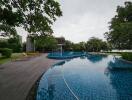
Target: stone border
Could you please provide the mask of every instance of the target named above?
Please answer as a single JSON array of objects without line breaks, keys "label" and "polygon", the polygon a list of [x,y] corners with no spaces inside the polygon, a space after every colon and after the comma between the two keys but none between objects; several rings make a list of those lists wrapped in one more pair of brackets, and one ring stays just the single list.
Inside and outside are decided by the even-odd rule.
[{"label": "stone border", "polygon": [[36,100],[37,93],[38,85],[39,87],[39,82],[41,78],[44,74],[45,72],[38,78],[38,79],[34,84],[30,90],[26,98],[26,100]]}]

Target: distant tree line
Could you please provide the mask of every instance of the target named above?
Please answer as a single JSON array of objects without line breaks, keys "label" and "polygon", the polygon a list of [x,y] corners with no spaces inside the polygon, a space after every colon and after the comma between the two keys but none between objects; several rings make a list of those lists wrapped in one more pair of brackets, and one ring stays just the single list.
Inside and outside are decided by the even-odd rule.
[{"label": "distant tree line", "polygon": [[[97,38],[93,37],[91,38],[86,42],[74,43],[68,40],[65,40],[63,43],[63,51],[81,51],[96,52],[105,51],[111,50],[111,48],[109,44],[107,42]],[[35,43],[36,51],[44,52],[49,51],[59,51],[60,47],[58,44],[59,44],[58,41],[58,39],[50,35],[46,36],[35,36]]]},{"label": "distant tree line", "polygon": [[75,43],[68,41],[66,41],[64,47],[63,47],[65,51],[81,51],[96,52],[100,52],[102,50],[103,51],[107,51],[111,50],[111,48],[109,44],[107,42],[97,38],[93,37],[92,37],[86,42]]}]

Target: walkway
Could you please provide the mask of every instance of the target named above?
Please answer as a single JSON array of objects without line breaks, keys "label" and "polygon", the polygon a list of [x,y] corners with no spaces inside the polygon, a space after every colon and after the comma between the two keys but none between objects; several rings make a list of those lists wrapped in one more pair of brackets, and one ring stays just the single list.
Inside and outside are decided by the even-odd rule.
[{"label": "walkway", "polygon": [[25,100],[28,93],[34,84],[37,80],[49,67],[55,63],[60,62],[57,60],[48,59],[46,58],[47,54],[44,54],[40,56],[26,61],[20,61],[12,62],[2,65],[0,65],[0,100]]}]

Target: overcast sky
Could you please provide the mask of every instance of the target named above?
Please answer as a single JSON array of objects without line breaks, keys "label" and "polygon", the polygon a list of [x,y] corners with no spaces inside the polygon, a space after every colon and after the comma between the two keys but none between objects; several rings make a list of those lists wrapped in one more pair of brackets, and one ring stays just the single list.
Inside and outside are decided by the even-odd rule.
[{"label": "overcast sky", "polygon": [[[103,39],[104,39],[104,37],[103,32],[104,34],[107,30],[108,32],[108,26],[109,26],[108,22],[110,22],[111,18],[117,13],[115,12],[118,5],[123,5],[125,1],[129,1],[127,0],[57,0],[60,2],[61,8],[63,12],[63,16],[59,18],[58,19],[54,24],[53,27],[54,33],[53,35],[57,37],[58,37],[62,36],[71,41],[77,43],[77,42],[86,41],[91,37],[97,37]],[[24,42],[27,33],[22,29],[20,28],[18,29],[17,29],[20,35],[21,34],[23,36],[23,40]],[[132,1],[132,0],[128,0],[131,1]]]}]

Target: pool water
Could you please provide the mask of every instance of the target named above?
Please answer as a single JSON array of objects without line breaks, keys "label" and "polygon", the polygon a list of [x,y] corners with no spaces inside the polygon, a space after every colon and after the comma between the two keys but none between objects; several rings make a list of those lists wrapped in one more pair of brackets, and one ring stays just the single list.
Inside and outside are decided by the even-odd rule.
[{"label": "pool water", "polygon": [[70,52],[66,51],[68,52],[61,52],[63,53],[59,52],[55,52],[51,53],[48,54],[48,58],[55,59],[66,59],[80,57],[86,55],[86,53],[84,52]]},{"label": "pool water", "polygon": [[38,89],[37,91],[37,95],[36,99],[39,100],[132,100],[132,64],[124,62],[118,59],[116,59],[112,56],[91,55],[87,55],[89,56],[80,57],[64,61],[54,65],[43,75],[39,83]]}]

